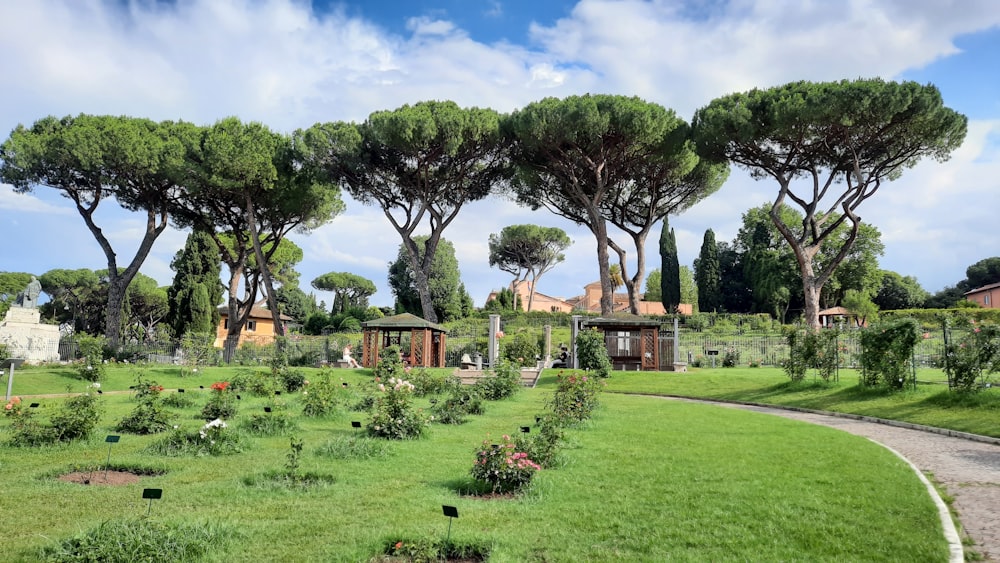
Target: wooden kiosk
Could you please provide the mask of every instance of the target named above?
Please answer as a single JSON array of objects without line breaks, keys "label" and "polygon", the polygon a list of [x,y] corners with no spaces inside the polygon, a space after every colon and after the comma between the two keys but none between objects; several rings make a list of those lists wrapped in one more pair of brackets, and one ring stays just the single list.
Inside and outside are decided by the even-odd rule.
[{"label": "wooden kiosk", "polygon": [[[443,326],[432,323],[409,313],[404,313],[362,323],[363,339],[362,367],[373,368],[377,365],[380,351],[390,346],[400,347],[405,364],[414,367],[445,367],[445,358],[446,330]],[[409,336],[409,347],[404,347],[404,334]]]},{"label": "wooden kiosk", "polygon": [[660,321],[626,313],[616,313],[608,316],[586,319],[580,324],[583,329],[594,328],[603,331],[606,346],[614,370],[632,370],[655,371],[660,370],[659,335]]}]

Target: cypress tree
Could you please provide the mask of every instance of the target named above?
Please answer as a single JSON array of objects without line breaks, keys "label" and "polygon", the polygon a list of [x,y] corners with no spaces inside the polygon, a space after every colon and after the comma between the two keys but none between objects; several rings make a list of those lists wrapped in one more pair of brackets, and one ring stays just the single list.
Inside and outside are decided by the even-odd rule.
[{"label": "cypress tree", "polygon": [[223,288],[220,281],[221,267],[221,258],[217,245],[207,233],[197,230],[189,234],[184,248],[176,254],[170,266],[176,273],[168,294],[169,309],[167,321],[174,331],[175,336],[180,337],[188,332],[213,333],[220,317],[216,306],[222,301]]},{"label": "cypress tree", "polygon": [[698,291],[699,309],[704,312],[717,312],[721,306],[720,281],[720,266],[718,252],[718,248],[713,230],[708,229],[705,233],[699,256],[695,263],[695,280]]},{"label": "cypress tree", "polygon": [[680,274],[675,235],[673,229],[669,228],[668,221],[665,217],[663,224],[660,240],[661,270],[661,300],[667,313],[675,312],[681,302],[680,295]]}]

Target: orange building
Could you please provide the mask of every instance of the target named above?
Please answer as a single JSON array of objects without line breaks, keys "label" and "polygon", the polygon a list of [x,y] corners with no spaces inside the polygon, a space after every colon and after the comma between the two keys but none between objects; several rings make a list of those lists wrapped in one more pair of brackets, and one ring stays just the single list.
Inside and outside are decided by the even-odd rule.
[{"label": "orange building", "polygon": [[[584,286],[584,294],[568,298],[559,298],[546,295],[536,291],[531,304],[531,311],[561,312],[600,312],[601,286],[599,280]],[[665,309],[660,301],[639,301],[639,315],[666,315]],[[523,281],[516,284],[512,281],[510,289],[520,296],[522,309],[528,311],[528,296],[530,289],[530,281]],[[613,312],[629,311],[628,297],[626,293],[613,293]],[[692,315],[693,308],[691,304],[681,304],[679,308],[681,314]],[[492,291],[486,300],[487,303],[497,298],[498,291]]]},{"label": "orange building", "polygon": [[974,302],[985,308],[1000,308],[1000,283],[994,283],[974,289],[964,294],[967,300]]},{"label": "orange building", "polygon": [[[266,345],[274,342],[275,334],[275,329],[271,311],[256,304],[252,306],[247,322],[241,330],[238,347],[247,341],[257,345]],[[222,348],[228,335],[229,322],[228,315],[228,306],[219,307],[220,320],[214,345],[217,348]],[[281,313],[280,318],[284,324],[295,319]]]}]

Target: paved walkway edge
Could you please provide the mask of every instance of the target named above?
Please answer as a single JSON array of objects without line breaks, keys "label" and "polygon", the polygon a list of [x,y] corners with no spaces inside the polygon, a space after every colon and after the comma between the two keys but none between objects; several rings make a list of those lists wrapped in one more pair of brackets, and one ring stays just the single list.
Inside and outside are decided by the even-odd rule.
[{"label": "paved walkway edge", "polygon": [[948,563],[964,563],[964,548],[959,534],[955,525],[948,507],[941,497],[935,486],[930,482],[919,468],[899,452],[884,444],[868,438],[873,442],[883,447],[894,454],[910,466],[910,467],[925,486],[932,500],[937,507],[945,538],[949,545],[950,558]]}]

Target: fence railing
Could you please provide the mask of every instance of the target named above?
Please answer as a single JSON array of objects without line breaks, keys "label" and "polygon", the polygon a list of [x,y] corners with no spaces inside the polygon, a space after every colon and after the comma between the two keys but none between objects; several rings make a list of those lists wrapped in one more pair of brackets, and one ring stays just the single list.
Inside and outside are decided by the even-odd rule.
[{"label": "fence railing", "polygon": [[[678,360],[696,365],[710,365],[714,354],[717,366],[728,352],[736,355],[738,365],[780,366],[789,356],[789,348],[785,337],[779,334],[739,330],[729,334],[712,331],[701,332],[680,328]],[[284,340],[285,353],[294,365],[313,365],[323,361],[332,362],[341,358],[344,346],[349,343],[360,350],[361,333],[334,333],[326,336],[293,335]],[[445,363],[449,367],[459,367],[464,354],[473,356],[478,352],[485,356],[488,344],[488,321],[483,318],[482,322],[468,322],[449,332],[447,337]],[[182,356],[180,344],[174,341],[125,343],[118,358],[156,363],[176,363]],[[252,365],[266,363],[275,353],[275,342],[244,340],[233,351],[229,362],[238,365]],[[941,331],[927,332],[918,343],[914,355],[916,365],[922,367],[941,367],[944,354],[944,338]],[[837,348],[840,367],[858,367],[860,350],[859,330],[842,330],[838,336]],[[660,367],[665,370],[673,360],[673,336],[670,330],[662,330],[660,336]],[[506,331],[527,331],[537,338],[543,356],[544,325],[531,322],[505,324]],[[58,344],[60,361],[71,361],[78,357],[77,344],[72,338],[64,338]],[[568,341],[568,328],[553,327],[553,353],[558,353],[558,343]],[[7,357],[18,357],[20,351],[7,347]],[[957,340],[963,336],[963,331],[952,330],[950,338]],[[217,362],[223,362],[223,352],[219,350]],[[638,347],[638,342],[630,342],[629,346]]]}]

